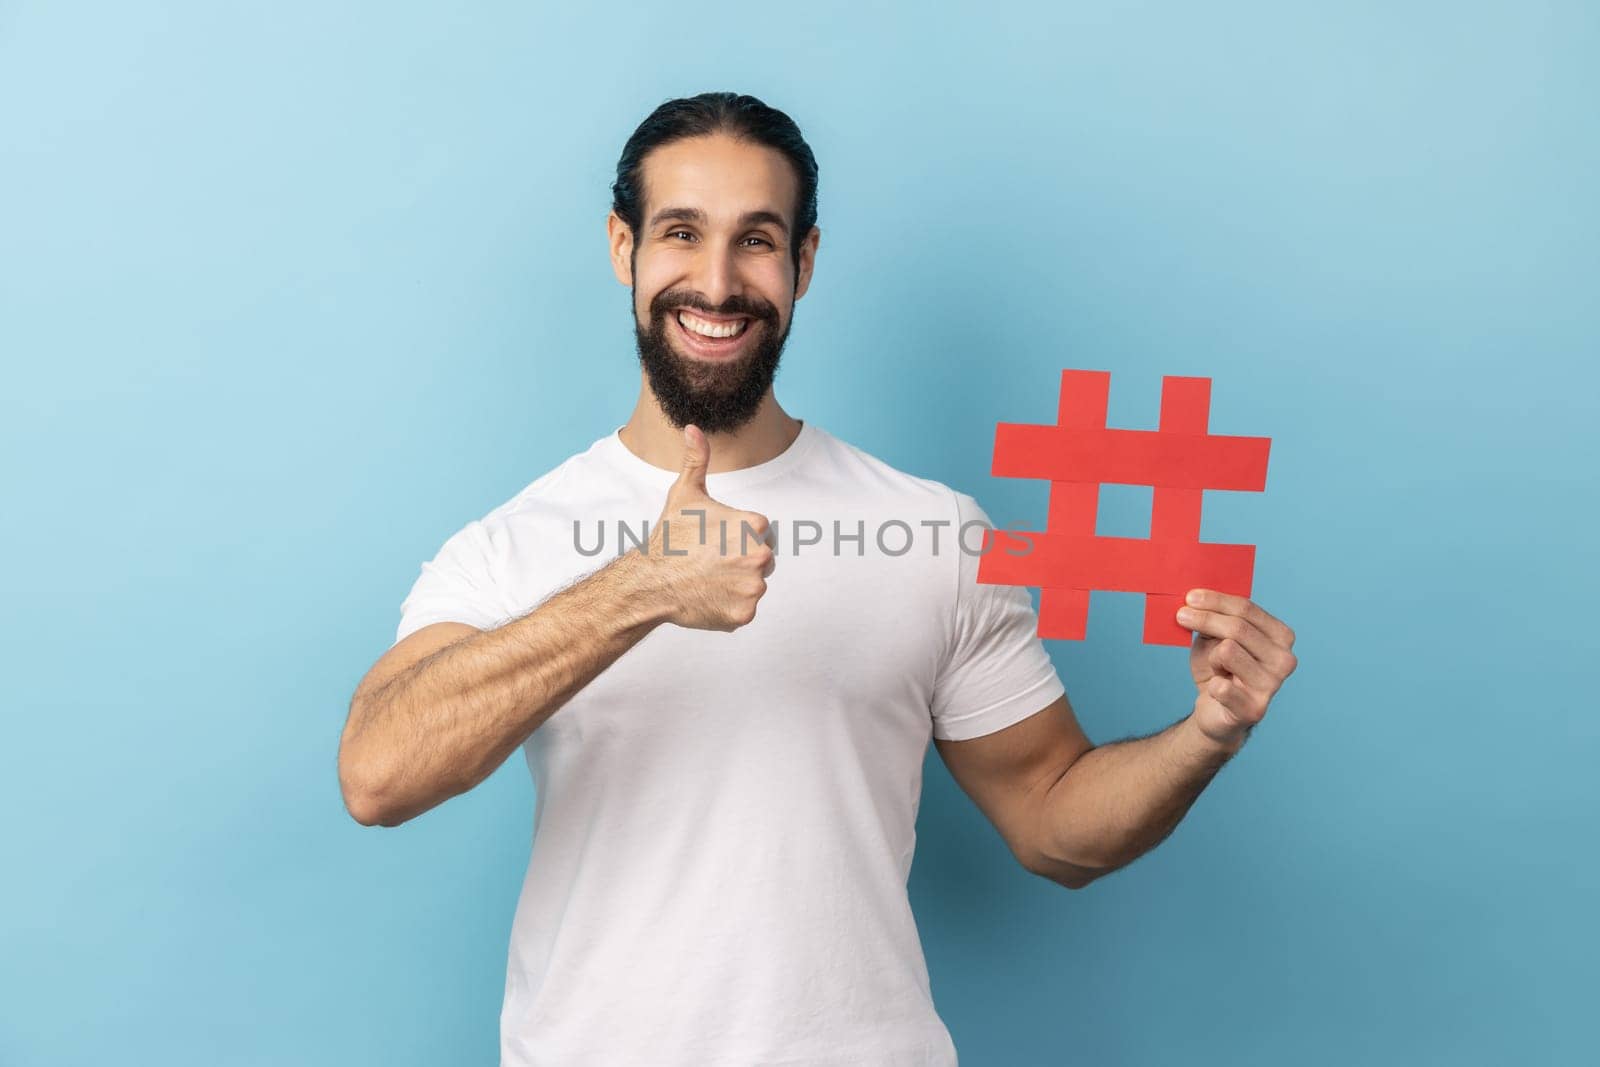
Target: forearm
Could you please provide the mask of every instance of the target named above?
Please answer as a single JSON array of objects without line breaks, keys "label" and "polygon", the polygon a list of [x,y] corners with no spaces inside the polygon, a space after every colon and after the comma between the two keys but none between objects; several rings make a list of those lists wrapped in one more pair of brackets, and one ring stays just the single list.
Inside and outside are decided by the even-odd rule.
[{"label": "forearm", "polygon": [[1189,716],[1155,735],[1097,746],[1076,759],[1040,800],[1041,874],[1074,888],[1129,863],[1164,840],[1178,824],[1206,785],[1243,742],[1227,747],[1205,736]]},{"label": "forearm", "polygon": [[340,759],[351,782],[346,791],[359,797],[360,820],[395,826],[478,784],[573,696],[667,617],[652,561],[631,551],[548,598],[531,612],[498,628],[471,635],[421,659],[373,693],[359,695],[353,705]]}]

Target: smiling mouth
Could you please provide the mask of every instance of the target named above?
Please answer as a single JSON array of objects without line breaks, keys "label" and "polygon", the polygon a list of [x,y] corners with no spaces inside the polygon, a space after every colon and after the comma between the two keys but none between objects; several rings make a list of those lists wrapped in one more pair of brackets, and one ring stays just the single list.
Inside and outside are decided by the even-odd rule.
[{"label": "smiling mouth", "polygon": [[676,310],[676,317],[680,325],[697,336],[712,340],[736,337],[743,333],[751,320],[747,317],[742,317],[732,320],[714,320],[698,314],[688,309],[681,308]]},{"label": "smiling mouth", "polygon": [[743,339],[751,332],[752,317],[742,317],[733,320],[719,321],[703,317],[687,309],[679,308],[674,311],[673,318],[689,348],[697,352],[710,355],[725,354],[742,346]]}]

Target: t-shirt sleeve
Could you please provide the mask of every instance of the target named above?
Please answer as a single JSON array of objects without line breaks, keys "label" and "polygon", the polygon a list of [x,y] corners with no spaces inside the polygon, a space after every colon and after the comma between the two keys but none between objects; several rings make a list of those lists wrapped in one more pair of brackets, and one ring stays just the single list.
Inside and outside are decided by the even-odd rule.
[{"label": "t-shirt sleeve", "polygon": [[451,536],[432,559],[422,564],[420,573],[401,605],[401,617],[394,643],[430,624],[447,621],[459,622],[489,630],[504,621],[494,569],[494,546],[483,521],[474,520]]},{"label": "t-shirt sleeve", "polygon": [[[995,732],[1039,712],[1064,693],[1064,686],[1037,633],[1038,619],[1027,587],[979,584],[976,579],[982,537],[975,526],[966,538],[956,538],[960,575],[954,601],[954,619],[950,640],[936,678],[931,705],[934,738],[963,741]],[[975,520],[992,526],[986,513],[971,495],[957,492],[959,527]]]}]

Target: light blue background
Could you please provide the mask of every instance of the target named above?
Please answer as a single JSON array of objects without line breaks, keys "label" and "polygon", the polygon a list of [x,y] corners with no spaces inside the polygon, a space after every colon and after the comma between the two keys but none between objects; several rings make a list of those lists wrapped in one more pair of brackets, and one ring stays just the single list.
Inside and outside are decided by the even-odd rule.
[{"label": "light blue background", "polygon": [[[494,1062],[506,938],[531,831],[532,791],[519,758],[478,789],[397,830],[362,829],[341,810],[335,744],[354,685],[392,638],[401,597],[445,537],[626,418],[638,386],[626,300],[605,259],[606,189],[625,136],[662,99],[712,88],[752,92],[796,117],[821,160],[821,252],[778,379],[783,405],[900,467],[974,492],[997,521],[1042,522],[1045,486],[988,477],[995,422],[1049,422],[1061,367],[1113,370],[1112,424],[1151,428],[1163,373],[1214,377],[1213,430],[1275,439],[1266,494],[1207,494],[1206,538],[1259,543],[1255,598],[1297,628],[1302,663],[1252,742],[1161,849],[1079,894],[1024,874],[931,752],[911,888],[940,1009],[967,1064],[1594,1063],[1597,962],[1596,485],[1600,245],[1600,17],[1592,4],[803,4],[663,8],[280,3],[0,6],[0,455],[4,479],[4,878],[0,882],[0,1062],[7,1064],[425,1064]],[[1088,642],[1049,645],[1094,740],[1151,732],[1185,714],[1193,696],[1181,650],[1139,644],[1139,598],[1096,594]],[[1109,490],[1104,532],[1141,533],[1149,492]]]}]

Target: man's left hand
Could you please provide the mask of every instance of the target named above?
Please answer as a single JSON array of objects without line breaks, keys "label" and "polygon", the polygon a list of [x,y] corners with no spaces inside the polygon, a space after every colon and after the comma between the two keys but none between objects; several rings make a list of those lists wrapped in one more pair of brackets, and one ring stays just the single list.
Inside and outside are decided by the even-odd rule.
[{"label": "man's left hand", "polygon": [[1296,637],[1292,629],[1247,598],[1206,589],[1195,589],[1187,594],[1185,606],[1177,612],[1177,622],[1196,633],[1190,656],[1190,667],[1198,693],[1192,716],[1195,725],[1213,742],[1235,749],[1244,743],[1251,729],[1264,718],[1271,699],[1298,664],[1292,648]]}]

